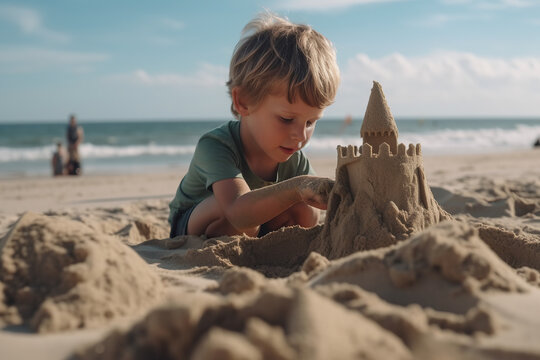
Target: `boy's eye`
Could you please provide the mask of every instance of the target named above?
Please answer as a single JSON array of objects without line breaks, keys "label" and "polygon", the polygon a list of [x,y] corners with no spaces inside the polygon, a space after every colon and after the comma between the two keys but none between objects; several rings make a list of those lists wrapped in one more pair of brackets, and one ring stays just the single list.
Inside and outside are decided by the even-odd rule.
[{"label": "boy's eye", "polygon": [[318,119],[314,119],[316,120],[310,120],[306,122],[306,127],[311,128],[309,127],[314,127],[316,124]]},{"label": "boy's eye", "polygon": [[291,123],[295,120],[293,119],[288,118],[280,117],[281,121],[283,121],[285,123]]}]

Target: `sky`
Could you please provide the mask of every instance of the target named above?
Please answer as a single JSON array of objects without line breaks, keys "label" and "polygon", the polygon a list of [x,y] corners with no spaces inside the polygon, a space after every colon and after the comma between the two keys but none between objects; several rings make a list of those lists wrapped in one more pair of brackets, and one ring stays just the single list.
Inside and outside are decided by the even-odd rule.
[{"label": "sky", "polygon": [[335,102],[325,110],[325,118],[363,117],[373,80],[381,83],[394,117],[426,118],[431,117],[540,117],[540,0],[203,0],[192,1],[76,0],[18,1],[0,2],[0,122],[65,121],[74,112],[80,120],[93,121],[142,119],[230,119],[230,101],[225,84],[231,55],[245,24],[262,11],[269,10],[296,22],[310,25],[329,39],[335,46],[342,79]]}]

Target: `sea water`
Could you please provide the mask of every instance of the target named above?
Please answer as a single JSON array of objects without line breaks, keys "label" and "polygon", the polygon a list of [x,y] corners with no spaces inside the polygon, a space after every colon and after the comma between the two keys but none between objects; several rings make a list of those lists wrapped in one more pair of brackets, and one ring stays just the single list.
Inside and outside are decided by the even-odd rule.
[{"label": "sea water", "polygon": [[[84,174],[135,173],[186,168],[193,154],[197,141],[202,134],[222,124],[228,120],[202,121],[177,121],[150,120],[146,121],[78,121],[84,130],[84,141],[80,148]],[[399,119],[395,120],[399,129],[399,142],[421,144],[423,155],[503,152],[530,148],[540,134],[540,119],[441,119]],[[50,161],[57,142],[61,141],[66,147],[65,136],[67,123],[10,123],[0,124],[0,177],[25,176],[42,176],[51,174]],[[350,125],[345,124],[342,119],[323,119],[318,121],[313,137],[304,150],[308,156],[335,156],[337,145],[361,145],[360,130],[362,119],[354,119]]]}]

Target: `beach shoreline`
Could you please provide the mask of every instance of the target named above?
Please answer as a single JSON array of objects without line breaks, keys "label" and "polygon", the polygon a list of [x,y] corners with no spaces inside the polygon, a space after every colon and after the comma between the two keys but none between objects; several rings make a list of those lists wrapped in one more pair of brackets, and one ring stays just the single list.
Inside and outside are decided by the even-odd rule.
[{"label": "beach shoreline", "polygon": [[[67,208],[90,208],[114,206],[131,202],[156,199],[172,199],[180,181],[187,170],[187,166],[174,169],[150,172],[101,174],[56,177],[38,176],[24,176],[5,178],[0,178],[0,215],[14,215],[26,211],[38,211],[57,210]],[[503,179],[513,179],[525,176],[540,176],[540,172],[531,164],[540,163],[540,149],[525,150],[481,154],[431,155],[423,156],[426,176],[431,185],[438,185],[452,179],[469,175],[477,175],[492,176]],[[319,176],[335,178],[336,156],[310,156],[310,161]]]},{"label": "beach shoreline", "polygon": [[[491,291],[475,290],[475,280],[459,262],[449,267],[465,274],[449,280],[439,279],[439,265],[424,270],[427,283],[418,278],[418,288],[397,287],[390,289],[383,265],[370,270],[379,281],[362,285],[362,270],[357,270],[353,279],[345,273],[343,280],[353,284],[324,284],[326,278],[340,277],[348,259],[369,267],[377,256],[384,258],[391,255],[387,247],[367,252],[361,251],[342,259],[328,260],[323,256],[310,254],[303,265],[287,276],[277,279],[266,278],[253,270],[235,266],[234,258],[219,258],[219,249],[226,249],[228,242],[252,242],[252,239],[211,239],[207,245],[204,238],[168,239],[168,205],[186,169],[134,174],[85,175],[78,177],[25,177],[0,179],[0,237],[4,237],[18,220],[18,228],[39,224],[47,241],[73,236],[80,246],[89,246],[88,237],[99,244],[87,249],[96,263],[85,271],[96,279],[110,278],[114,286],[108,288],[103,284],[89,290],[99,295],[104,288],[114,296],[107,304],[99,305],[99,298],[87,300],[102,307],[112,306],[116,309],[112,320],[98,322],[80,330],[53,326],[43,334],[33,332],[28,325],[7,327],[0,331],[0,347],[7,358],[63,359],[99,342],[114,328],[129,331],[133,324],[152,313],[151,301],[132,309],[123,304],[128,299],[144,298],[148,293],[193,315],[202,310],[248,306],[252,297],[263,305],[248,311],[266,311],[265,296],[289,304],[307,302],[294,311],[304,311],[301,319],[316,327],[326,323],[330,332],[339,332],[343,325],[362,339],[370,338],[390,345],[395,354],[414,354],[416,358],[431,358],[439,345],[458,357],[508,359],[517,355],[540,359],[540,348],[529,334],[540,325],[540,313],[536,311],[525,312],[519,308],[537,303],[540,298],[540,178],[540,150],[532,150],[485,154],[423,155],[424,173],[435,198],[443,208],[455,217],[455,221],[429,227],[427,234],[401,244],[404,256],[408,253],[407,248],[432,241],[455,241],[456,248],[442,258],[447,260],[472,251],[475,269],[484,269],[487,263],[494,278],[486,277],[484,287],[495,282]],[[309,158],[318,175],[335,178],[336,156],[318,156]],[[455,306],[447,297],[454,295],[460,280],[473,298],[456,300],[456,304],[482,303],[482,307],[470,307],[469,313],[452,312]],[[275,255],[294,253],[294,242],[301,243],[310,232],[301,232],[285,242],[284,249],[272,247],[260,251],[265,255],[269,251]],[[309,346],[334,342],[335,355],[341,346],[339,340],[311,335]],[[425,303],[408,305],[390,301],[393,297],[400,300],[402,292]],[[159,320],[162,328],[171,329],[169,319],[180,315],[173,313]],[[401,319],[405,328],[384,327],[390,319]],[[361,301],[363,311],[355,310],[354,302],[346,303],[353,293]],[[400,268],[395,275],[400,282],[414,280]],[[250,347],[243,339],[242,345],[233,341],[235,352]],[[127,273],[138,271],[136,278],[121,277],[122,269],[128,269]],[[112,339],[107,346],[125,344],[125,338]],[[66,306],[75,306],[75,317],[86,314],[71,301]],[[374,330],[369,334],[362,334],[364,326]],[[480,234],[493,251],[481,244]],[[343,322],[332,323],[334,315]],[[271,244],[272,237],[259,243]],[[115,265],[109,269],[99,262]],[[57,261],[63,261],[65,255],[58,255]],[[243,253],[234,249],[230,254]],[[84,281],[78,286],[89,286]],[[449,245],[440,246],[447,251]],[[259,341],[271,341],[263,337]]]},{"label": "beach shoreline", "polygon": [[[225,123],[227,119],[208,121],[193,120],[179,121],[148,120],[142,121],[125,121],[81,122],[86,137],[81,145],[82,168],[84,175],[131,174],[174,171],[189,164],[198,140],[203,134]],[[533,118],[428,118],[397,120],[401,142],[406,143],[421,143],[424,155],[489,153],[528,150],[540,134],[540,122]],[[47,176],[51,173],[50,162],[56,143],[64,138],[65,124],[0,124],[0,178],[13,178],[41,176]],[[341,119],[324,118],[319,121],[312,137],[304,149],[308,158],[333,156],[337,145],[361,145],[359,135],[362,119],[357,117],[348,125]]]}]

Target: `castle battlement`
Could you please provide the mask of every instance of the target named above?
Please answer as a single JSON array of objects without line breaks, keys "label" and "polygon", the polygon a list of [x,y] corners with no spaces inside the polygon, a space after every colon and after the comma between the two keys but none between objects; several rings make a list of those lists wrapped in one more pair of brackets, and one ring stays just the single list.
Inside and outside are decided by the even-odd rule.
[{"label": "castle battlement", "polygon": [[397,144],[397,154],[394,155],[390,150],[390,145],[383,143],[379,146],[378,153],[374,153],[371,144],[365,143],[360,147],[351,145],[345,146],[337,146],[337,168],[366,158],[373,159],[378,159],[382,160],[391,158],[400,159],[407,162],[409,158],[421,157],[421,144],[409,144],[408,149],[404,143]]},{"label": "castle battlement", "polygon": [[366,137],[369,136],[380,136],[378,137],[385,136],[383,137],[395,136],[397,137],[396,133],[393,131],[380,131],[374,132],[376,131],[364,131],[363,133],[362,131],[362,136]]}]

